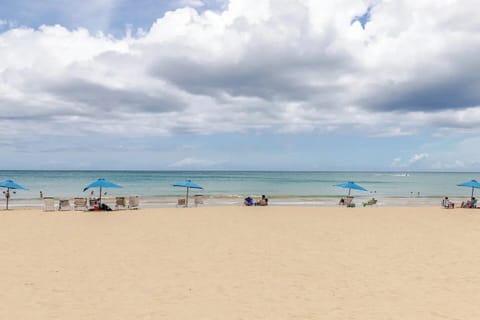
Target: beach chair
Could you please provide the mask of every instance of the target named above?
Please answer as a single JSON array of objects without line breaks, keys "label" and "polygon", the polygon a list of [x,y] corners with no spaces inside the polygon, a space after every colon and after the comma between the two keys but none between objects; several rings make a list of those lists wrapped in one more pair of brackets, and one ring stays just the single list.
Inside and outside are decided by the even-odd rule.
[{"label": "beach chair", "polygon": [[54,198],[52,197],[45,197],[43,198],[44,202],[44,211],[55,211],[55,205]]},{"label": "beach chair", "polygon": [[447,197],[443,199],[442,200],[442,207],[443,207],[447,209],[453,209],[455,206],[453,202],[448,199],[448,197]]},{"label": "beach chair", "polygon": [[59,199],[59,203],[58,210],[61,211],[70,211],[71,209],[70,201],[67,199],[61,199],[60,201]]},{"label": "beach chair", "polygon": [[244,205],[247,206],[254,206],[255,203],[254,202],[253,198],[252,198],[249,196],[245,198],[244,201]]},{"label": "beach chair", "polygon": [[73,206],[75,211],[79,210],[84,211],[88,210],[87,203],[87,198],[75,198],[73,204]]},{"label": "beach chair", "polygon": [[176,207],[184,207],[186,206],[186,202],[185,198],[180,198],[177,200],[177,204]]},{"label": "beach chair", "polygon": [[347,196],[344,202],[344,205],[347,207],[355,207],[355,204],[353,202],[353,198],[355,197],[351,196]]},{"label": "beach chair", "polygon": [[139,209],[139,197],[137,196],[130,196],[128,202],[128,209]]},{"label": "beach chair", "polygon": [[99,202],[95,199],[90,198],[88,201],[89,206],[88,204],[89,209],[90,208],[92,208]]},{"label": "beach chair", "polygon": [[352,202],[353,198],[353,196],[348,196],[344,198],[343,197],[341,198],[338,204],[340,205],[344,205],[348,207]]},{"label": "beach chair", "polygon": [[368,202],[363,202],[362,204],[364,207],[367,206],[375,205],[377,202],[377,200],[373,198],[367,201]]},{"label": "beach chair", "polygon": [[202,205],[204,204],[203,197],[200,195],[196,195],[194,198],[194,202],[195,206]]},{"label": "beach chair", "polygon": [[127,202],[125,197],[116,197],[115,200],[115,209],[118,211],[121,206],[124,210],[125,209],[127,208]]}]

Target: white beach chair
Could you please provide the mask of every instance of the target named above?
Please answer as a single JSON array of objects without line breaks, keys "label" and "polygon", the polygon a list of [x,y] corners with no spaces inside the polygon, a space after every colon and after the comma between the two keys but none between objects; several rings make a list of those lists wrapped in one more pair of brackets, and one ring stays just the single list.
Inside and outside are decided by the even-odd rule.
[{"label": "white beach chair", "polygon": [[87,198],[75,198],[74,201],[74,210],[80,210],[84,211],[88,210],[87,203]]},{"label": "white beach chair", "polygon": [[115,209],[118,210],[119,210],[121,206],[124,209],[128,208],[127,207],[127,202],[125,197],[116,197],[115,200]]},{"label": "white beach chair", "polygon": [[89,200],[88,198],[88,206],[89,208],[93,208],[97,203],[98,205],[98,200],[94,198],[90,198]]},{"label": "white beach chair", "polygon": [[44,211],[55,211],[55,205],[54,198],[52,197],[45,197],[43,198],[44,202]]},{"label": "white beach chair", "polygon": [[204,197],[200,195],[196,195],[194,198],[194,202],[195,206],[202,205],[204,204],[203,198]]},{"label": "white beach chair", "polygon": [[137,196],[130,196],[128,202],[128,209],[139,209],[139,197]]},{"label": "white beach chair", "polygon": [[61,199],[60,201],[59,199],[59,203],[58,210],[61,211],[70,211],[71,209],[70,201],[67,199]]}]

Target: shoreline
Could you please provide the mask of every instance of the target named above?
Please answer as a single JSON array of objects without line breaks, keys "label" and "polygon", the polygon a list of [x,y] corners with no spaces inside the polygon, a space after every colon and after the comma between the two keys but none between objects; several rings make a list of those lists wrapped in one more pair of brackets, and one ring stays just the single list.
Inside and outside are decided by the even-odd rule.
[{"label": "shoreline", "polygon": [[[293,196],[289,197],[279,196],[269,196],[269,206],[280,207],[339,207],[338,202],[341,196],[336,197],[326,196],[317,197],[309,196],[301,197]],[[431,196],[433,197],[374,197],[379,201],[373,206],[384,207],[440,207],[443,197]],[[237,196],[212,196],[204,195],[202,197],[204,204],[198,206],[203,207],[232,207],[243,206],[243,197]],[[140,197],[140,208],[175,208],[180,197],[163,196],[161,197]],[[14,198],[9,200],[9,208],[16,209],[28,208],[31,209],[41,209],[45,206],[43,199],[16,199]],[[373,198],[370,196],[355,196],[353,202],[358,207],[362,207],[362,203]],[[468,197],[449,197],[455,204],[458,208],[462,202],[468,200]],[[108,205],[113,208],[115,201],[115,197],[104,197],[104,202]],[[73,206],[73,197],[54,197],[56,204],[61,199],[68,199]],[[5,200],[0,201],[0,210],[4,210],[5,204]],[[193,195],[189,200],[190,205],[195,207]],[[260,196],[255,196],[256,200]]]}]

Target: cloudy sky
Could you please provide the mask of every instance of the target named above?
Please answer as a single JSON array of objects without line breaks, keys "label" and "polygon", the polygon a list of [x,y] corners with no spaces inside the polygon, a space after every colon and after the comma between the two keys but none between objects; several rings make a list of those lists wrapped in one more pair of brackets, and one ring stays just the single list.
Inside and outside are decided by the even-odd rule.
[{"label": "cloudy sky", "polygon": [[419,170],[480,171],[480,16],[476,0],[84,0],[0,0],[0,152],[2,169],[141,169],[168,170],[207,169],[238,170]]}]

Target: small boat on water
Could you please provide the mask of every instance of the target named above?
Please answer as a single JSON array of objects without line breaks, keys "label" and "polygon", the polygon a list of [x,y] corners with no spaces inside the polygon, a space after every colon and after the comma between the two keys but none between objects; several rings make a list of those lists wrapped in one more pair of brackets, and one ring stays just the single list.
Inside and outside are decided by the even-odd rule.
[{"label": "small boat on water", "polygon": [[407,173],[397,173],[399,174],[395,174],[392,176],[405,177],[409,176],[409,174]]}]

